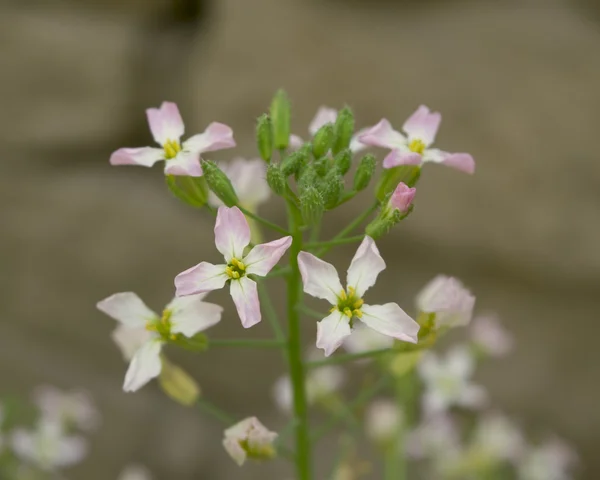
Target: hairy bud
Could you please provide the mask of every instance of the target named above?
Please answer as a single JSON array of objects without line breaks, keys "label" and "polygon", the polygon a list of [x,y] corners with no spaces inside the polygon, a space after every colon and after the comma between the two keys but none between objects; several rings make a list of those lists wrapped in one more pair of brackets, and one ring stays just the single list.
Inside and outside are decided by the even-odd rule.
[{"label": "hairy bud", "polygon": [[361,160],[355,174],[354,181],[354,189],[358,191],[365,189],[368,185],[375,172],[376,165],[376,161],[375,157],[371,154],[366,154]]},{"label": "hairy bud", "polygon": [[215,194],[226,206],[231,207],[238,203],[238,199],[235,190],[230,181],[223,171],[221,171],[215,163],[211,161],[204,161],[202,165],[205,178],[209,187]]},{"label": "hairy bud", "polygon": [[313,154],[316,159],[323,157],[331,148],[335,139],[334,126],[330,123],[324,125],[318,130],[314,136],[312,144],[313,144]]},{"label": "hairy bud", "polygon": [[284,90],[279,90],[276,94],[272,101],[270,111],[270,116],[272,124],[273,134],[275,147],[278,149],[284,149],[288,147],[290,134],[290,125],[291,109],[289,100]]},{"label": "hairy bud", "polygon": [[354,129],[354,117],[350,107],[345,107],[339,112],[334,126],[335,140],[332,149],[334,155],[349,147]]},{"label": "hairy bud", "polygon": [[325,208],[329,210],[337,206],[344,189],[344,185],[343,178],[339,175],[337,171],[332,169],[323,180],[323,195]]},{"label": "hairy bud", "polygon": [[317,188],[312,186],[307,186],[302,192],[300,196],[300,205],[303,218],[307,225],[313,225],[319,222],[322,217],[324,210],[324,201],[323,196]]},{"label": "hairy bud", "polygon": [[284,176],[288,177],[288,176],[297,174],[307,161],[308,159],[308,152],[306,148],[302,148],[294,152],[293,152],[284,159],[281,164],[281,170]]},{"label": "hairy bud", "polygon": [[334,165],[335,167],[341,175],[344,175],[350,170],[352,162],[352,153],[350,149],[346,148],[337,153],[334,159]]},{"label": "hairy bud", "polygon": [[266,179],[268,184],[272,191],[278,195],[282,195],[286,189],[286,177],[282,172],[278,165],[270,164],[267,169]]},{"label": "hairy bud", "polygon": [[258,150],[262,159],[268,163],[271,161],[273,144],[273,132],[270,118],[266,113],[257,118],[256,135]]}]

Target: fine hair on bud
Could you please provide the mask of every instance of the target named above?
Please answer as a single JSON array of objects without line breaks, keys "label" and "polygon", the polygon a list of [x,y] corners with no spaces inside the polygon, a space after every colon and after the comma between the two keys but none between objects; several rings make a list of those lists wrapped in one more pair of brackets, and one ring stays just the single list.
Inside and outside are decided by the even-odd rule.
[{"label": "fine hair on bud", "polygon": [[234,188],[229,178],[225,174],[213,161],[204,161],[202,165],[205,178],[209,187],[215,194],[226,206],[231,207],[237,205],[238,201],[238,198]]},{"label": "fine hair on bud", "polygon": [[344,107],[338,114],[334,128],[335,140],[332,149],[334,155],[349,147],[353,135],[355,122],[354,121],[354,115],[349,107]]},{"label": "fine hair on bud", "polygon": [[313,144],[313,154],[316,159],[323,157],[331,148],[335,139],[334,126],[330,123],[324,125],[318,130],[314,136],[312,144]]},{"label": "fine hair on bud", "polygon": [[342,194],[344,190],[344,182],[342,177],[335,169],[331,169],[327,176],[323,180],[323,193],[325,208],[328,210],[335,208],[337,206]]},{"label": "fine hair on bud", "polygon": [[305,148],[301,148],[301,149],[291,153],[281,162],[281,170],[284,176],[296,175],[307,161],[308,153]]},{"label": "fine hair on bud", "polygon": [[338,172],[342,175],[344,175],[350,170],[352,162],[352,153],[349,148],[345,148],[337,153],[334,159],[334,165]]},{"label": "fine hair on bud", "polygon": [[301,212],[304,220],[307,225],[313,225],[317,223],[321,220],[324,210],[324,201],[322,193],[314,186],[308,186],[301,192],[300,199]]},{"label": "fine hair on bud", "polygon": [[270,118],[266,113],[257,118],[256,135],[257,145],[261,158],[268,163],[271,161],[273,146],[273,132]]},{"label": "fine hair on bud", "polygon": [[355,190],[360,191],[366,188],[368,185],[375,172],[376,166],[376,161],[375,156],[371,154],[366,154],[361,160],[355,174],[354,181],[354,186]]},{"label": "fine hair on bud", "polygon": [[283,195],[286,189],[286,178],[282,172],[279,166],[274,164],[268,164],[266,176],[268,185],[275,194],[279,195]]},{"label": "fine hair on bud", "polygon": [[275,95],[272,101],[270,111],[270,115],[273,132],[274,145],[278,149],[284,149],[288,147],[290,134],[291,108],[287,94],[284,90],[280,89]]}]

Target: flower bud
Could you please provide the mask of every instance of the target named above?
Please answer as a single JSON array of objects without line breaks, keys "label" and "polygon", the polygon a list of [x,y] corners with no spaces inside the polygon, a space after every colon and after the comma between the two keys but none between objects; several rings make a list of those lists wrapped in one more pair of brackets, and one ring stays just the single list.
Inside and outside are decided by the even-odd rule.
[{"label": "flower bud", "polygon": [[303,218],[307,225],[314,225],[320,221],[324,211],[324,201],[323,196],[317,188],[313,186],[306,186],[303,190],[300,196],[300,205]]},{"label": "flower bud", "polygon": [[350,169],[352,164],[352,153],[350,149],[347,148],[342,150],[335,156],[334,163],[335,167],[341,175],[345,175]]},{"label": "flower bud", "polygon": [[286,177],[297,174],[306,162],[307,160],[308,153],[305,148],[301,148],[287,156],[281,163],[281,170],[284,176]]},{"label": "flower bud", "polygon": [[313,164],[309,162],[299,173],[297,180],[297,185],[300,192],[301,193],[307,188],[316,186],[320,180],[319,178]]},{"label": "flower bud", "polygon": [[349,147],[354,129],[354,117],[350,107],[345,107],[339,112],[334,126],[335,140],[332,149],[334,155]]},{"label": "flower bud", "polygon": [[218,167],[213,161],[204,161],[202,165],[205,178],[209,187],[224,204],[229,207],[235,206],[238,202],[238,198],[229,178]]},{"label": "flower bud", "polygon": [[193,405],[198,399],[200,395],[200,388],[195,380],[181,368],[162,357],[162,367],[158,382],[164,392],[171,398],[182,405],[189,406]]},{"label": "flower bud", "polygon": [[240,466],[244,464],[247,458],[259,460],[263,460],[273,458],[276,454],[273,443],[279,434],[270,431],[255,417],[250,417],[225,430],[223,444],[225,449],[236,463]]},{"label": "flower bud", "polygon": [[326,210],[332,209],[337,206],[344,189],[344,183],[342,178],[335,169],[332,169],[323,180],[323,186],[322,191]]},{"label": "flower bud", "polygon": [[327,155],[312,162],[315,171],[319,177],[325,177],[331,169],[330,159]]},{"label": "flower bud", "polygon": [[271,120],[267,114],[263,114],[257,119],[256,134],[257,144],[260,155],[262,159],[269,163],[272,157],[273,135]]},{"label": "flower bud", "polygon": [[404,182],[400,182],[394,191],[389,200],[388,204],[389,208],[397,209],[401,214],[406,214],[409,210],[412,204],[416,191],[416,189],[408,187]]},{"label": "flower bud", "polygon": [[286,189],[286,179],[284,175],[281,171],[278,165],[270,164],[267,169],[267,175],[266,173],[267,182],[272,191],[278,195],[282,195]]},{"label": "flower bud", "polygon": [[354,178],[354,189],[358,191],[365,189],[368,185],[372,177],[375,172],[376,165],[376,161],[375,157],[371,154],[367,154],[362,158],[360,162]]},{"label": "flower bud", "polygon": [[420,178],[421,168],[420,166],[408,165],[401,165],[403,166],[394,167],[389,169],[385,169],[380,181],[376,189],[376,198],[383,202],[387,196],[395,190],[397,185],[401,182],[405,183],[409,187],[414,187]]},{"label": "flower bud", "polygon": [[312,144],[313,146],[313,154],[316,160],[323,157],[331,148],[335,139],[334,128],[333,124],[329,123],[324,125],[318,130],[314,136]]},{"label": "flower bud", "polygon": [[291,113],[290,102],[284,90],[279,90],[274,97],[271,104],[270,115],[273,130],[274,144],[277,149],[284,149],[288,147],[290,134],[290,121]]},{"label": "flower bud", "polygon": [[208,188],[206,180],[204,176],[200,177],[165,175],[167,186],[173,195],[185,203],[196,208],[200,208],[206,204],[208,197]]}]

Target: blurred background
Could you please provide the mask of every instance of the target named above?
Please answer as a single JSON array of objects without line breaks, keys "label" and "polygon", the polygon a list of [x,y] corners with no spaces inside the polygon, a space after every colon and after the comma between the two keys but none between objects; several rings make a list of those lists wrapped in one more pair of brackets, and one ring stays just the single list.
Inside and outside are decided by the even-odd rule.
[{"label": "blurred background", "polygon": [[[122,0],[3,0],[0,5],[0,323],[0,393],[28,394],[37,383],[84,387],[94,395],[104,419],[88,460],[68,473],[71,480],[111,480],[130,460],[147,464],[159,480],[283,478],[283,463],[239,468],[221,451],[222,427],[212,420],[172,402],[153,384],[134,394],[123,394],[121,386],[126,366],[109,335],[115,323],[95,309],[95,302],[117,291],[135,291],[157,310],[172,297],[174,275],[203,259],[216,260],[211,218],[182,205],[166,191],[161,170],[109,167],[109,153],[122,146],[142,146],[151,143],[143,110],[166,100],[178,102],[189,134],[202,131],[211,120],[232,125],[239,148],[209,156],[218,160],[254,153],[254,119],[266,109],[275,90],[284,86],[292,99],[294,132],[303,136],[319,104],[353,107],[360,128],[386,117],[398,126],[422,102],[445,116],[437,142],[446,150],[472,152],[478,166],[474,178],[442,167],[427,167],[419,185],[415,213],[379,244],[395,282],[381,283],[372,297],[393,297],[410,312],[416,291],[438,272],[458,276],[476,293],[478,311],[497,311],[517,339],[514,355],[480,370],[478,379],[490,389],[497,406],[537,431],[555,431],[578,448],[584,468],[581,478],[600,479],[600,383],[598,346],[600,299],[600,165],[596,140],[600,126],[600,3],[590,0]],[[218,350],[204,356],[174,355],[199,381],[207,398],[241,415],[256,414],[270,427],[286,422],[273,408],[269,388],[284,369],[276,352]],[[210,297],[225,304],[227,316],[214,332],[233,337],[243,334],[231,302],[221,293]],[[327,220],[326,238],[351,219],[365,203],[357,200]],[[338,249],[329,259],[341,268],[346,266],[356,246]],[[262,207],[262,214],[283,223],[283,206],[277,202]],[[306,344],[314,342],[315,324],[305,321]],[[326,465],[331,454],[323,444],[318,450],[319,465]],[[262,339],[269,334],[266,324],[248,333]]]}]

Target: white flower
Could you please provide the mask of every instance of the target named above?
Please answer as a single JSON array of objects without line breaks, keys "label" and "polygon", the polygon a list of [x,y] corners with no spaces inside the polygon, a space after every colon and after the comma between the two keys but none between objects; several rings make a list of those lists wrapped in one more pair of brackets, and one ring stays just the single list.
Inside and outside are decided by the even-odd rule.
[{"label": "white flower", "polygon": [[117,480],[152,480],[152,476],[147,468],[141,465],[129,465],[122,471]]},{"label": "white flower", "polygon": [[470,330],[471,338],[475,344],[488,354],[497,357],[505,356],[513,348],[514,340],[510,334],[502,325],[498,317],[492,314],[477,316],[473,321]]},{"label": "white flower", "polygon": [[368,407],[365,414],[365,419],[366,431],[368,438],[377,443],[384,444],[394,441],[400,434],[404,419],[404,415],[398,404],[390,400],[375,400]]},{"label": "white flower", "polygon": [[80,462],[85,456],[87,452],[87,445],[83,437],[65,434],[61,425],[55,422],[41,421],[35,430],[15,429],[12,433],[10,438],[12,450],[22,461],[30,463],[43,470],[49,471],[70,466]]},{"label": "white flower", "polygon": [[409,456],[416,459],[433,458],[444,459],[448,461],[453,460],[459,456],[461,451],[460,437],[459,432],[455,424],[450,417],[444,414],[441,414],[426,418],[424,422],[408,434],[406,440],[406,449]]},{"label": "white flower", "polygon": [[47,420],[68,426],[73,426],[86,431],[94,430],[99,424],[100,420],[100,416],[89,394],[83,391],[78,391],[64,392],[52,386],[40,386],[34,392],[34,402],[40,410],[43,417]]},{"label": "white flower", "polygon": [[329,301],[332,306],[331,313],[317,324],[317,348],[323,349],[326,357],[331,355],[352,332],[355,318],[369,327],[387,336],[416,344],[419,325],[395,303],[389,303],[382,305],[366,305],[362,298],[365,292],[374,285],[380,272],[385,269],[385,264],[372,238],[366,235],[352,261],[347,273],[347,290],[342,287],[335,267],[307,252],[299,252],[298,262],[304,286],[304,290],[307,294]]},{"label": "white flower", "polygon": [[177,340],[180,335],[189,338],[221,321],[223,307],[202,301],[206,294],[196,295],[182,298],[175,297],[165,308],[160,317],[146,306],[136,294],[131,292],[124,292],[115,294],[99,302],[96,307],[122,324],[113,332],[113,337],[126,359],[131,361],[123,386],[125,392],[135,391],[160,374],[162,366],[160,356],[162,345],[168,341]]},{"label": "white flower", "polygon": [[452,277],[448,277],[440,274],[427,284],[418,295],[416,301],[418,309],[422,312],[431,314],[435,314],[435,323],[437,327],[446,326],[463,326],[468,324],[471,319],[475,301],[475,297],[463,285],[460,281]]},{"label": "white flower", "polygon": [[524,440],[522,433],[518,427],[506,417],[498,413],[490,413],[482,417],[479,421],[474,432],[473,443],[475,448],[494,459],[501,460],[515,461],[523,454]]},{"label": "white flower", "polygon": [[256,281],[250,279],[249,275],[264,276],[274,267],[290,246],[292,242],[292,236],[286,236],[272,242],[256,245],[244,256],[244,251],[250,243],[250,229],[247,221],[242,212],[236,207],[219,207],[217,218],[214,230],[216,247],[225,258],[226,264],[219,264],[215,265],[207,262],[202,262],[177,275],[175,282],[178,297],[220,289],[229,282],[230,293],[236,307],[243,326],[249,328],[261,321],[261,314]]},{"label": "white flower", "polygon": [[473,408],[480,407],[487,400],[487,395],[483,387],[471,383],[470,379],[475,367],[475,363],[471,353],[465,347],[455,347],[447,353],[446,358],[441,359],[432,352],[426,352],[418,366],[418,371],[425,385],[425,390],[423,401],[425,412],[430,415],[442,412],[454,405]]},{"label": "white flower", "polygon": [[567,445],[561,440],[557,438],[553,438],[539,446],[530,448],[526,453],[518,469],[519,480],[569,480],[573,478],[571,471],[576,465],[578,459],[576,453]]},{"label": "white flower", "polygon": [[[258,206],[265,202],[269,198],[271,191],[266,180],[266,163],[261,159],[252,159],[248,160],[238,157],[229,162],[219,162],[218,167],[224,172],[231,182],[237,195],[240,204],[248,210],[255,212]],[[211,191],[209,194],[209,203],[214,207],[218,207],[223,206],[223,202]]]},{"label": "white flower", "polygon": [[228,453],[239,466],[243,465],[247,458],[260,459],[272,458],[275,454],[273,443],[279,434],[270,431],[255,417],[250,417],[225,430],[223,444]]}]

